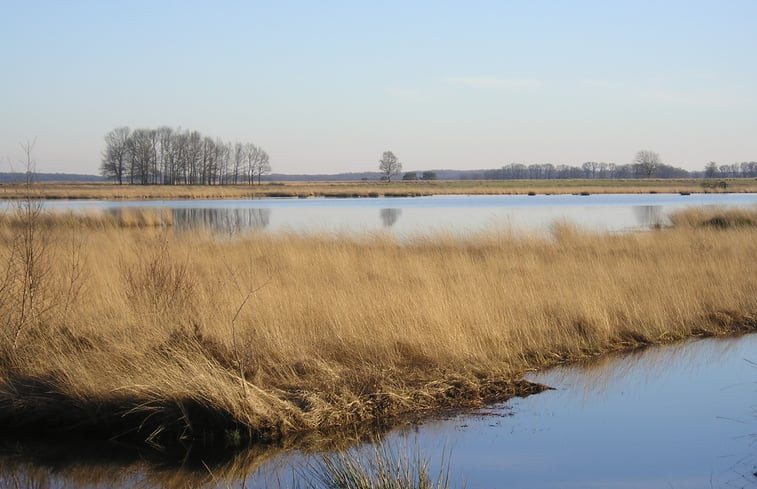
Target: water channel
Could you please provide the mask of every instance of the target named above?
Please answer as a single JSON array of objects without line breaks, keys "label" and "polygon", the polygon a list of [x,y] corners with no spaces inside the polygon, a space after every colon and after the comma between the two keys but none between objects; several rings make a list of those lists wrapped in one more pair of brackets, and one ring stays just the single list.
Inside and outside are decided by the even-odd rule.
[{"label": "water channel", "polygon": [[[116,214],[138,208],[167,209],[171,214],[175,229],[206,227],[220,232],[237,233],[260,231],[365,233],[387,231],[400,236],[446,232],[465,234],[493,229],[536,232],[548,231],[555,222],[568,221],[590,230],[616,232],[664,225],[670,212],[689,206],[757,206],[757,193],[735,194],[644,194],[576,195],[501,195],[405,197],[401,198],[278,198],[235,200],[161,200],[127,201],[55,200],[45,202],[46,207],[52,210],[72,210],[80,212],[99,210]],[[6,208],[13,204],[5,201]]]}]

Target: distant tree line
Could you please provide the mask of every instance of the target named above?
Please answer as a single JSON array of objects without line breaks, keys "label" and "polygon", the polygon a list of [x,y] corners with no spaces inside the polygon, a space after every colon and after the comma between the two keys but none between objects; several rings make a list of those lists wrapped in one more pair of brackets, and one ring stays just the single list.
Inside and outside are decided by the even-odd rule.
[{"label": "distant tree line", "polygon": [[35,182],[101,182],[102,180],[100,176],[85,174],[35,172],[31,175],[26,172],[0,172],[0,182],[12,182],[14,183],[25,182],[30,178]]},{"label": "distant tree line", "polygon": [[131,129],[127,127],[119,127],[106,134],[100,170],[101,175],[118,183],[143,184],[185,185],[200,184],[205,185],[251,183],[256,181],[260,184],[262,176],[270,174],[271,170],[269,155],[261,148],[251,143],[225,143],[221,139],[204,136],[200,132],[163,127],[156,129]]},{"label": "distant tree line", "polygon": [[529,179],[630,179],[651,177],[664,179],[673,178],[757,178],[757,162],[745,162],[726,165],[719,165],[713,162],[707,165],[704,171],[692,171],[660,163],[654,165],[634,163],[628,164],[619,164],[599,162],[587,162],[579,166],[543,164],[533,164],[529,165],[517,164],[506,165],[500,168],[460,174],[460,179],[482,179],[491,180],[504,179],[508,180]]},{"label": "distant tree line", "polygon": [[715,162],[710,162],[705,166],[704,177],[709,178],[752,178],[757,177],[757,161],[736,163],[728,165],[719,165]]},{"label": "distant tree line", "polygon": [[486,170],[483,174],[483,179],[612,179],[628,179],[653,177],[658,178],[687,178],[691,176],[687,170],[659,163],[652,167],[642,164],[635,163],[629,164],[619,164],[599,162],[587,162],[579,166],[544,164],[532,164],[527,166],[522,164],[513,164],[504,166],[500,169]]}]

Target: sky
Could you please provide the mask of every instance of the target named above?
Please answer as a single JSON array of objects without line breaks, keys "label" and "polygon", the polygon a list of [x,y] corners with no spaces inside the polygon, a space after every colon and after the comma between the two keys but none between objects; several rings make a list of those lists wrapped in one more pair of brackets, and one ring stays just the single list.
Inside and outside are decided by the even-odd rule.
[{"label": "sky", "polygon": [[514,1],[202,1],[0,1],[0,171],[20,170],[23,156],[20,143],[33,140],[37,172],[97,173],[106,133],[120,125],[135,128],[180,127],[228,141],[252,142],[267,150],[275,173],[324,173],[376,171],[382,151],[393,150],[407,170],[496,168],[509,163],[544,163],[578,165],[588,161],[629,164],[639,149],[656,151],[664,163],[699,171],[711,160],[723,164],[757,160],[757,0]]}]

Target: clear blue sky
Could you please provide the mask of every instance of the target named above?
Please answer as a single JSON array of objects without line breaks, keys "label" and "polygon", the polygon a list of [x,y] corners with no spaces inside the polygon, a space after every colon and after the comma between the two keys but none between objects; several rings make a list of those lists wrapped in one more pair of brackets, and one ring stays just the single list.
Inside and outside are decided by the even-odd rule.
[{"label": "clear blue sky", "polygon": [[37,137],[35,152],[38,171],[97,172],[105,133],[118,126],[142,127],[181,126],[229,141],[256,142],[269,152],[274,172],[311,173],[376,170],[382,150],[393,150],[408,169],[491,168],[515,162],[581,165],[585,161],[628,163],[639,148],[657,151],[665,163],[697,170],[713,159],[721,164],[757,160],[757,0],[710,1],[355,1],[145,2],[0,0],[0,156],[4,171],[22,157],[18,142]]}]

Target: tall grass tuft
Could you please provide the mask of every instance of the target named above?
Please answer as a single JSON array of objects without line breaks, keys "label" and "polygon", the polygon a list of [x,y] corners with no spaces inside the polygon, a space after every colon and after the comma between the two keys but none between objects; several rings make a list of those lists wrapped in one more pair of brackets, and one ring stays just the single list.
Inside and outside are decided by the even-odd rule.
[{"label": "tall grass tuft", "polygon": [[419,449],[406,446],[398,447],[390,443],[380,442],[369,446],[331,454],[325,454],[317,461],[312,463],[300,474],[302,479],[306,479],[305,489],[446,489],[450,487],[449,471],[449,458],[443,459],[436,475],[432,474],[429,460],[421,456]]}]

